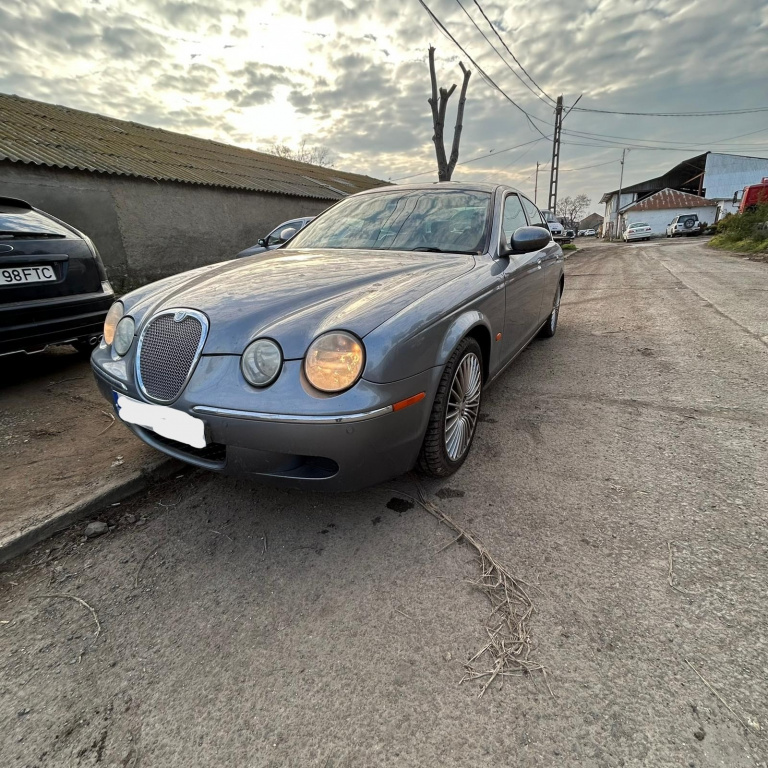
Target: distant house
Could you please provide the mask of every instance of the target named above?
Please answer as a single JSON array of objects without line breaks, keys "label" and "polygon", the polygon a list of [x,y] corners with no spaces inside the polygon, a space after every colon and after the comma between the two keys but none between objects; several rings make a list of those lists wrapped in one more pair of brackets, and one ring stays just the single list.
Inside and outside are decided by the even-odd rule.
[{"label": "distant house", "polygon": [[700,221],[712,224],[716,219],[718,207],[718,201],[705,198],[671,189],[664,189],[637,202],[629,204],[621,209],[622,220],[625,226],[638,222],[646,223],[651,227],[653,236],[665,236],[667,225],[671,223],[676,215],[685,213],[697,214]]},{"label": "distant house", "polygon": [[89,235],[98,247],[114,285],[121,289],[232,257],[287,219],[315,215],[349,194],[387,184],[376,178],[289,160],[248,149],[15,96],[0,94],[0,196],[20,198],[61,218]]},{"label": "distant house", "polygon": [[598,231],[603,222],[603,216],[595,212],[578,222],[578,230],[591,229]]},{"label": "distant house", "polygon": [[[628,206],[667,189],[685,193],[716,202],[717,210],[709,220],[712,224],[728,212],[735,212],[739,206],[732,203],[734,193],[749,184],[759,182],[763,176],[768,176],[768,158],[763,158],[707,152],[683,161],[661,176],[623,187],[619,201],[619,189],[603,194],[600,202],[605,204],[605,219],[604,236],[615,237],[622,231],[622,227],[628,223],[622,214]],[[617,226],[617,218],[622,213],[621,226]]]}]

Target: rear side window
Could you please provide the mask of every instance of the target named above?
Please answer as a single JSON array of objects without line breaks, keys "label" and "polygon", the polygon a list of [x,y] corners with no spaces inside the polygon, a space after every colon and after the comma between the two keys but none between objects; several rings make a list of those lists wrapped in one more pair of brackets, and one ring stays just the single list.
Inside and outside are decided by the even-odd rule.
[{"label": "rear side window", "polygon": [[35,235],[44,235],[72,238],[76,236],[69,230],[57,222],[37,211],[5,206],[0,206],[0,239],[12,237],[16,235],[28,236]]},{"label": "rear side window", "polygon": [[531,225],[534,226],[539,226],[548,227],[541,213],[535,204],[523,196],[521,199]]}]

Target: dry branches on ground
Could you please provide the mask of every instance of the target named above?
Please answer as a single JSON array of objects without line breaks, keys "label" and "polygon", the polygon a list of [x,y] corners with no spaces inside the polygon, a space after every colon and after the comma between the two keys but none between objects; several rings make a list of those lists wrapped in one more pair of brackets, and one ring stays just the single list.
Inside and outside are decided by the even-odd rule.
[{"label": "dry branches on ground", "polygon": [[135,575],[134,587],[138,589],[140,576],[143,569],[148,560],[154,555],[163,544],[165,542],[161,542],[148,552],[148,553],[142,560],[138,569]]},{"label": "dry branches on ground", "polygon": [[707,687],[739,722],[746,730],[760,731],[761,729],[760,724],[748,718],[746,723],[724,699],[720,694],[701,674],[688,659],[684,659],[685,662]]},{"label": "dry branches on ground", "polygon": [[479,696],[483,695],[495,679],[499,679],[503,685],[504,677],[517,677],[541,671],[549,692],[553,695],[547,679],[546,667],[531,658],[532,648],[528,621],[536,609],[526,589],[527,584],[514,576],[501,564],[474,535],[460,526],[427,498],[420,486],[416,497],[401,491],[394,491],[411,499],[458,535],[454,542],[464,541],[475,549],[483,572],[480,578],[471,583],[487,596],[492,608],[486,626],[488,641],[465,665],[465,677],[461,680],[483,680]]},{"label": "dry branches on ground", "polygon": [[76,596],[64,593],[49,593],[45,594],[32,596],[32,599],[41,599],[45,598],[52,599],[67,599],[75,601],[84,607],[89,610],[96,624],[97,629],[94,638],[94,643],[101,633],[101,626],[97,615],[95,611],[87,602]]}]

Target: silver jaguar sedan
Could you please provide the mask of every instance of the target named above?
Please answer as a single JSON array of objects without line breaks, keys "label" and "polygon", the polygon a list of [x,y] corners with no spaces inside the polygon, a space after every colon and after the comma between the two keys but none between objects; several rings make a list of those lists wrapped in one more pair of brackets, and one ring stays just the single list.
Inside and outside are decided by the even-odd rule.
[{"label": "silver jaguar sedan", "polygon": [[448,183],[382,187],[345,198],[322,214],[283,246],[258,259],[234,260],[176,275],[131,292],[111,307],[91,363],[100,389],[129,428],[151,447],[200,467],[295,487],[348,491],[379,482],[418,467],[430,476],[445,477],[459,469],[470,451],[485,389],[536,335],[554,336],[564,281],[563,256],[538,208],[517,190],[492,184]]}]

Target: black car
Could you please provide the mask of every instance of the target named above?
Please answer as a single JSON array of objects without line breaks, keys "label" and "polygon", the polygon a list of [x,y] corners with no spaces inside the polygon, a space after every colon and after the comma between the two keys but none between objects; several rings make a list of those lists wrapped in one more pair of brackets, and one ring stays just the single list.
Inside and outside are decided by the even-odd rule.
[{"label": "black car", "polygon": [[98,343],[106,314],[115,297],[101,259],[93,243],[87,236],[60,220],[18,199],[0,197],[0,355],[22,352],[35,353],[55,344],[71,344],[86,354]]},{"label": "black car", "polygon": [[260,238],[256,245],[250,247],[238,253],[235,258],[240,258],[266,252],[266,251],[275,249],[286,242],[316,217],[304,217],[302,218],[286,221],[277,227],[264,238]]}]

